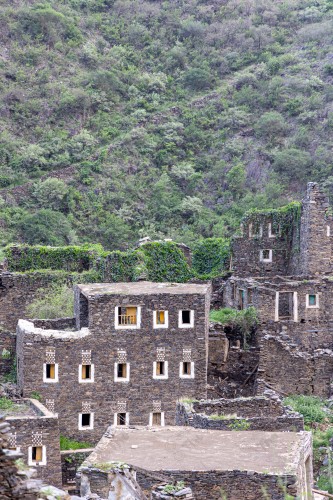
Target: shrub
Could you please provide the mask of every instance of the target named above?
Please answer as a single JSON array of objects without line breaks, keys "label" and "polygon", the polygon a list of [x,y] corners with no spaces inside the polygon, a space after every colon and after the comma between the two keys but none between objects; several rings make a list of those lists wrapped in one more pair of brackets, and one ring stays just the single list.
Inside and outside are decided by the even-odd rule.
[{"label": "shrub", "polygon": [[296,395],[294,396],[290,396],[284,399],[284,403],[292,407],[296,411],[303,415],[305,424],[310,424],[315,422],[320,423],[324,421],[328,417],[328,413],[324,409],[325,406],[323,401],[319,397],[300,395]]},{"label": "shrub", "polygon": [[287,133],[288,127],[283,116],[279,113],[274,111],[272,112],[268,112],[263,114],[257,122],[255,126],[255,131],[257,136],[269,138],[271,140],[275,138],[276,136],[279,137],[283,136]]},{"label": "shrub", "polygon": [[193,248],[192,261],[192,265],[195,272],[200,275],[201,274],[219,275],[228,269],[230,257],[230,249],[229,240],[222,238],[208,238],[198,242]]},{"label": "shrub", "polygon": [[219,322],[230,327],[235,330],[240,332],[242,334],[244,346],[246,346],[247,342],[258,323],[258,317],[256,309],[253,306],[248,308],[240,311],[233,309],[229,308],[225,308],[218,310],[214,310],[210,312],[210,319],[213,321]]},{"label": "shrub", "polygon": [[184,82],[186,86],[194,90],[202,90],[210,88],[212,84],[212,78],[210,73],[206,70],[202,68],[192,68],[185,73]]},{"label": "shrub", "polygon": [[69,221],[64,214],[48,209],[42,209],[33,214],[28,214],[21,219],[16,225],[24,241],[32,245],[36,244],[55,245],[62,245],[75,242],[76,236]]},{"label": "shrub", "polygon": [[61,451],[68,450],[73,450],[90,448],[94,447],[92,446],[94,445],[88,442],[81,442],[74,440],[62,435],[60,435],[60,449]]},{"label": "shrub", "polygon": [[273,167],[278,173],[283,174],[288,177],[295,180],[300,178],[305,179],[308,177],[310,171],[310,167],[312,163],[311,157],[309,153],[295,148],[289,148],[276,153],[274,158]]}]

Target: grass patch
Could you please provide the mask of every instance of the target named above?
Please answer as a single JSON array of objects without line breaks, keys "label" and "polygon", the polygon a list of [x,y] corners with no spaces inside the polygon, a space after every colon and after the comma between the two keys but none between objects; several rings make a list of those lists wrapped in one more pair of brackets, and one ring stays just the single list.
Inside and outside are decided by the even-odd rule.
[{"label": "grass patch", "polygon": [[209,415],[209,419],[217,421],[220,420],[224,420],[235,419],[237,418],[237,414],[224,415],[212,414],[213,415]]},{"label": "grass patch", "polygon": [[82,442],[70,439],[70,438],[61,435],[60,438],[60,447],[61,451],[70,450],[84,449],[93,447],[93,444],[92,444],[88,442]]},{"label": "grass patch", "polygon": [[64,284],[57,284],[45,289],[38,289],[37,297],[27,308],[27,313],[30,318],[45,319],[52,319],[62,317],[70,317],[74,315],[74,296],[72,288],[71,288]]},{"label": "grass patch", "polygon": [[0,400],[0,410],[8,410],[13,409],[15,405],[14,404],[11,400],[5,397],[1,397]]},{"label": "grass patch", "polygon": [[327,420],[333,421],[333,417],[332,413],[328,408],[323,400],[317,397],[312,396],[298,395],[293,395],[295,396],[290,396],[284,399],[284,404],[288,405],[294,410],[302,414],[303,415],[305,424],[322,423]]}]

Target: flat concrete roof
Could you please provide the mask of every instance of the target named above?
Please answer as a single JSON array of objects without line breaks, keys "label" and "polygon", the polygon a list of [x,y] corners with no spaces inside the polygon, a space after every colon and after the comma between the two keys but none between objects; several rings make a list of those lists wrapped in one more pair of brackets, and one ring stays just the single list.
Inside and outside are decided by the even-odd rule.
[{"label": "flat concrete roof", "polygon": [[165,470],[201,471],[216,470],[222,471],[231,470],[239,470],[279,474],[296,472],[301,447],[307,433],[248,431],[226,431],[199,429],[185,427],[138,428],[127,429],[117,428],[112,429],[112,436],[109,432],[101,439],[94,451],[86,460],[83,465],[89,465],[120,461],[132,466],[152,471]]},{"label": "flat concrete roof", "polygon": [[91,297],[101,295],[147,295],[168,294],[172,295],[183,294],[206,294],[210,288],[210,284],[199,284],[177,283],[159,283],[144,281],[139,282],[113,283],[81,284],[78,286],[85,297]]}]

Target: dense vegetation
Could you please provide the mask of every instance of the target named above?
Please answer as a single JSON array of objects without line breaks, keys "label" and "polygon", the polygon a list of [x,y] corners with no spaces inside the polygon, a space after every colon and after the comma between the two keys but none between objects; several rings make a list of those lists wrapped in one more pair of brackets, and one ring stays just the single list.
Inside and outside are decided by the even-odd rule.
[{"label": "dense vegetation", "polygon": [[329,192],[333,189],[331,137],[333,126],[333,63],[331,57],[333,0],[114,0],[2,0],[0,16],[1,135],[0,146],[0,244],[17,241],[55,245],[98,242],[108,249],[127,249],[139,236],[169,237],[192,245],[202,238],[229,236],[246,209],[279,206],[302,191],[307,180],[320,180]]}]

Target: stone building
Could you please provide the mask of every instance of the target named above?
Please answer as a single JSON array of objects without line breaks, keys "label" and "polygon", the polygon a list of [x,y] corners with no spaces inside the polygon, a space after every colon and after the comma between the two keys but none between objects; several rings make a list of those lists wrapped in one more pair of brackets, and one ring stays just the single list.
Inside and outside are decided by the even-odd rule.
[{"label": "stone building", "polygon": [[208,318],[210,304],[210,286],[205,284],[181,284],[140,282],[106,284],[78,285],[75,290],[75,306],[76,328],[64,330],[48,329],[51,322],[39,320],[38,327],[31,322],[20,319],[17,330],[17,351],[18,385],[22,396],[29,397],[35,390],[39,393],[45,406],[59,415],[60,432],[65,435],[94,443],[100,438],[110,424],[118,425],[172,425],[175,419],[176,401],[180,398],[205,398],[207,394]]},{"label": "stone building", "polygon": [[316,183],[309,183],[305,197],[301,205],[292,204],[282,209],[262,212],[254,212],[245,217],[241,233],[235,238],[233,246],[233,276],[224,284],[223,295],[223,305],[240,310],[253,306],[258,312],[259,323],[256,338],[260,352],[257,375],[257,389],[260,394],[267,385],[283,393],[315,394],[326,398],[332,394],[333,374],[332,323],[330,315],[333,304],[333,283],[331,275],[333,263],[332,249],[333,243],[333,231],[331,211],[328,200]]},{"label": "stone building", "polygon": [[8,448],[21,454],[21,457],[27,466],[36,468],[36,477],[58,487],[62,486],[60,447],[58,416],[50,411],[38,401],[33,399],[28,399],[15,402],[10,409],[6,411],[7,420],[11,427],[11,431],[8,435]]},{"label": "stone building", "polygon": [[[306,500],[312,499],[312,449],[311,432],[272,432],[250,431],[246,432],[199,429],[188,427],[168,427],[151,430],[136,427],[129,429],[116,428],[108,430],[92,453],[81,466],[78,473],[78,481],[81,485],[81,495],[96,494],[102,499],[113,498],[150,498],[150,494],[156,483],[173,484],[179,480],[193,493],[193,497],[199,499],[257,500],[267,498],[274,500],[294,499],[299,498]],[[120,497],[121,470],[126,471],[126,477],[140,494]]]}]

